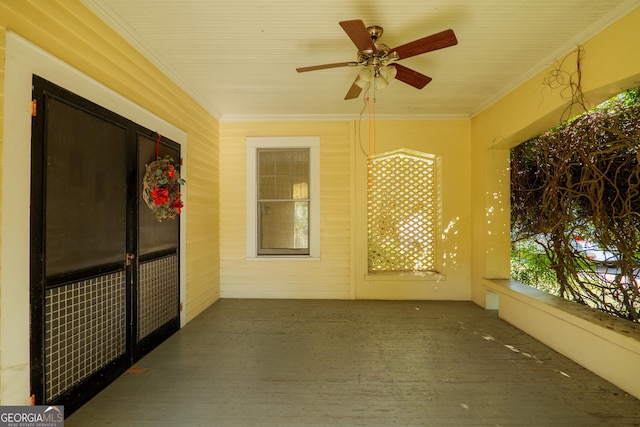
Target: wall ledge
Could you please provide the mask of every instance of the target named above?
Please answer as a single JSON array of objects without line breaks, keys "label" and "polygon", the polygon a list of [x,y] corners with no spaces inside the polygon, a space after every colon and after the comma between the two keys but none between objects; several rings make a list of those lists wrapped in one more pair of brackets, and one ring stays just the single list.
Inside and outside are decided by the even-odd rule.
[{"label": "wall ledge", "polygon": [[545,292],[511,279],[485,279],[485,287],[495,292],[526,300],[531,304],[550,314],[579,325],[583,322],[587,322],[591,325],[602,328],[606,331],[618,334],[636,341],[640,344],[640,325],[624,319],[619,318],[609,314],[565,299]]}]

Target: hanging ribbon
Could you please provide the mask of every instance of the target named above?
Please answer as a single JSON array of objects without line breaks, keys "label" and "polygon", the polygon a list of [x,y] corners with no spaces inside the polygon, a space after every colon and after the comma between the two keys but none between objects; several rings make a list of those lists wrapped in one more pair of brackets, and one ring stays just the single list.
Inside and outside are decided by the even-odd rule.
[{"label": "hanging ribbon", "polygon": [[159,160],[159,149],[161,138],[161,136],[158,132],[157,136],[155,152],[156,160]]}]

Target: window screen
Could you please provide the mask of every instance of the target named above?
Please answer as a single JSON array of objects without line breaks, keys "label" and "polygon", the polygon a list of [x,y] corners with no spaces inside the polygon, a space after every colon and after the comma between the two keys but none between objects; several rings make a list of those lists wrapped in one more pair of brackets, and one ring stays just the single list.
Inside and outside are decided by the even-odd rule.
[{"label": "window screen", "polygon": [[54,98],[47,98],[46,147],[46,206],[45,245],[46,275],[50,276],[123,261],[125,257],[126,207],[126,130],[108,120]]}]

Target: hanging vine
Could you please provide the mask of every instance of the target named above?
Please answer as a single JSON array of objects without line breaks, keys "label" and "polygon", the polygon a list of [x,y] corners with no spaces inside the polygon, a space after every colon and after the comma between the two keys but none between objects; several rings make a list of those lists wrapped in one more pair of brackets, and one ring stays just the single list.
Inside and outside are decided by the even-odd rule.
[{"label": "hanging vine", "polygon": [[[640,278],[640,267],[638,263],[640,232],[640,91],[636,88],[616,98],[514,148],[511,154],[511,205],[514,240],[535,238],[545,254],[558,282],[557,292],[560,296],[636,322],[640,319],[640,295],[638,289]],[[579,49],[577,74],[567,77],[559,69],[549,75],[545,83],[557,87],[564,81],[569,81],[564,92],[571,102],[586,108],[580,85],[580,59],[583,51]],[[605,268],[588,260],[576,244],[576,238],[586,238],[616,256],[615,264]]]},{"label": "hanging vine", "polygon": [[[561,115],[561,121],[569,120],[572,110],[577,106],[581,107],[583,111],[588,111],[588,106],[582,90],[582,76],[581,63],[584,57],[585,52],[583,47],[579,45],[575,51],[555,63],[552,69],[543,79],[543,86],[550,88],[552,90],[558,90],[561,99],[569,102],[568,106]],[[575,69],[568,70],[567,64],[575,54]]]}]

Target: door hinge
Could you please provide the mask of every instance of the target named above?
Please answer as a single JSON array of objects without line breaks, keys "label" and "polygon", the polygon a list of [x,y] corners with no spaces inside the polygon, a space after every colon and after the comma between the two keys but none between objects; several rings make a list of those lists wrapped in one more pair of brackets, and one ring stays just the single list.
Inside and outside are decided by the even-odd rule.
[{"label": "door hinge", "polygon": [[127,253],[126,256],[126,266],[130,266],[135,258],[135,254],[131,253]]},{"label": "door hinge", "polygon": [[32,102],[32,113],[31,111],[32,117],[36,117],[37,115],[37,100],[33,99]]},{"label": "door hinge", "polygon": [[179,312],[182,312],[183,310],[183,303],[180,303],[179,306]]}]

